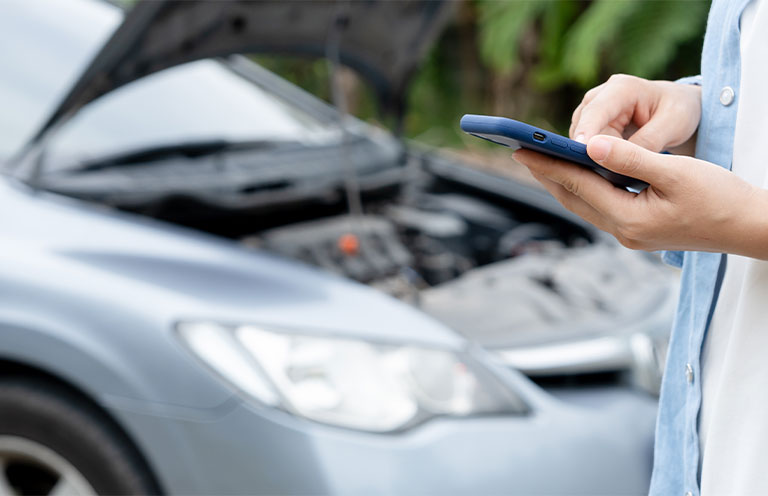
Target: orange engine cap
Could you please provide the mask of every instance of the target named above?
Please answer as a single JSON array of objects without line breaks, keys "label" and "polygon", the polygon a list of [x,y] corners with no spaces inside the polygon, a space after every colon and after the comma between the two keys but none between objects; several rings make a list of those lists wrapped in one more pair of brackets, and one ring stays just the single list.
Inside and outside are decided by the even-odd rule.
[{"label": "orange engine cap", "polygon": [[340,236],[337,243],[339,249],[343,254],[351,256],[357,255],[359,253],[360,245],[358,237],[356,235],[349,233]]}]

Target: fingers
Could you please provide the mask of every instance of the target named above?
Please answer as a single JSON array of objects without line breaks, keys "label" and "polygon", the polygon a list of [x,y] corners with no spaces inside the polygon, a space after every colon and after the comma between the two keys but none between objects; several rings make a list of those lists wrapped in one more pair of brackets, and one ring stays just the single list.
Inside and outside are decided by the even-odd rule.
[{"label": "fingers", "polygon": [[[604,88],[607,83],[603,83],[586,92],[581,102],[573,112],[572,117],[571,124],[569,128],[569,138],[576,139],[574,135],[575,129],[581,118],[581,114],[585,106],[589,104],[600,91]],[[576,141],[586,142],[583,137]]]},{"label": "fingers", "polygon": [[607,134],[624,137],[644,148],[658,152],[669,146],[675,146],[685,142],[695,133],[701,114],[701,88],[696,86],[682,85],[667,81],[651,81],[627,75],[613,75],[607,82],[589,91],[574,112],[569,132],[572,138],[584,142],[599,134]]},{"label": "fingers", "polygon": [[567,209],[601,230],[610,232],[611,223],[601,214],[589,204],[579,197],[569,192],[561,185],[547,178],[547,177],[532,171],[534,178]]},{"label": "fingers", "polygon": [[663,187],[672,183],[675,179],[675,172],[678,168],[678,158],[670,155],[663,155],[652,152],[632,142],[609,136],[599,135],[592,138],[587,145],[587,153],[597,163],[615,172],[632,177],[643,180],[657,187]]},{"label": "fingers", "polygon": [[582,102],[577,107],[572,114],[572,118],[568,134],[570,138],[578,141],[582,141],[583,139],[580,135],[578,140],[574,134],[576,126],[580,120],[581,113],[585,104]]},{"label": "fingers", "polygon": [[671,128],[670,124],[667,119],[660,117],[653,118],[629,137],[629,141],[646,149],[655,152],[661,152],[668,145],[668,136],[664,131]]},{"label": "fingers", "polygon": [[608,84],[602,89],[580,110],[577,121],[573,128],[573,135],[577,138],[582,135],[585,143],[593,136],[599,134],[601,130],[607,127],[615,128],[620,133],[631,120],[636,104],[636,94],[630,83],[613,82],[618,80],[612,78],[609,82],[613,84]]},{"label": "fingers", "polygon": [[561,186],[570,193],[582,199],[607,219],[612,220],[620,218],[635,195],[615,187],[609,182],[591,170],[529,150],[518,150],[513,157],[528,167],[532,173],[543,176]]}]

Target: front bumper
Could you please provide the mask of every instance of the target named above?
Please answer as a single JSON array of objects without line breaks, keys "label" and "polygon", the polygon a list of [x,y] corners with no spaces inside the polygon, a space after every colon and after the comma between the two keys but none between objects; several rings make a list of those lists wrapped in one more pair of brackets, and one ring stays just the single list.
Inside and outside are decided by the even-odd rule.
[{"label": "front bumper", "polygon": [[278,410],[258,407],[234,398],[212,413],[159,414],[147,408],[112,408],[113,413],[126,427],[148,459],[165,491],[171,494],[428,494],[646,494],[649,482],[656,403],[650,396],[620,388],[602,388],[600,393],[573,391],[582,401],[558,400],[550,397],[524,416],[435,419],[404,433],[379,435],[334,428],[297,418]]},{"label": "front bumper", "polygon": [[627,376],[631,385],[658,397],[665,363],[672,318],[676,307],[679,282],[675,274],[674,280],[660,297],[656,305],[639,318],[618,322],[606,329],[577,332],[569,338],[543,343],[493,349],[505,364],[533,378],[544,378],[556,376],[577,376],[585,374],[622,372]]}]

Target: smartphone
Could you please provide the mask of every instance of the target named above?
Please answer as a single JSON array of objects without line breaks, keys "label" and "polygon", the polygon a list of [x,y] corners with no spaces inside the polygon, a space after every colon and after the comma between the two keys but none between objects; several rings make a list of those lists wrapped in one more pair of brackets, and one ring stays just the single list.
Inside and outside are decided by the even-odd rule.
[{"label": "smartphone", "polygon": [[529,149],[561,159],[569,161],[592,170],[616,186],[634,192],[640,192],[649,185],[644,181],[616,173],[605,168],[593,161],[587,154],[586,145],[551,132],[540,129],[525,123],[502,117],[467,114],[462,117],[460,124],[462,130],[469,134],[513,149],[524,148]]}]

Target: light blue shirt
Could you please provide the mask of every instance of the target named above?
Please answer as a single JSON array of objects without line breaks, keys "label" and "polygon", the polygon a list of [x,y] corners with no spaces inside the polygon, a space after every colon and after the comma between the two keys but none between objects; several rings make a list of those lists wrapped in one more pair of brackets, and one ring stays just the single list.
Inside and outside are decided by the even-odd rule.
[{"label": "light blue shirt", "polygon": [[[670,340],[666,369],[662,384],[656,435],[653,476],[650,491],[653,496],[681,495],[699,496],[699,455],[698,420],[701,401],[700,362],[705,333],[712,317],[725,268],[725,257],[714,252],[664,252],[664,260],[683,269],[681,291]],[[701,63],[701,75],[680,81],[702,85],[702,115],[698,130],[696,157],[730,169],[739,97],[740,69],[739,19],[749,0],[714,0],[710,9]]]}]

